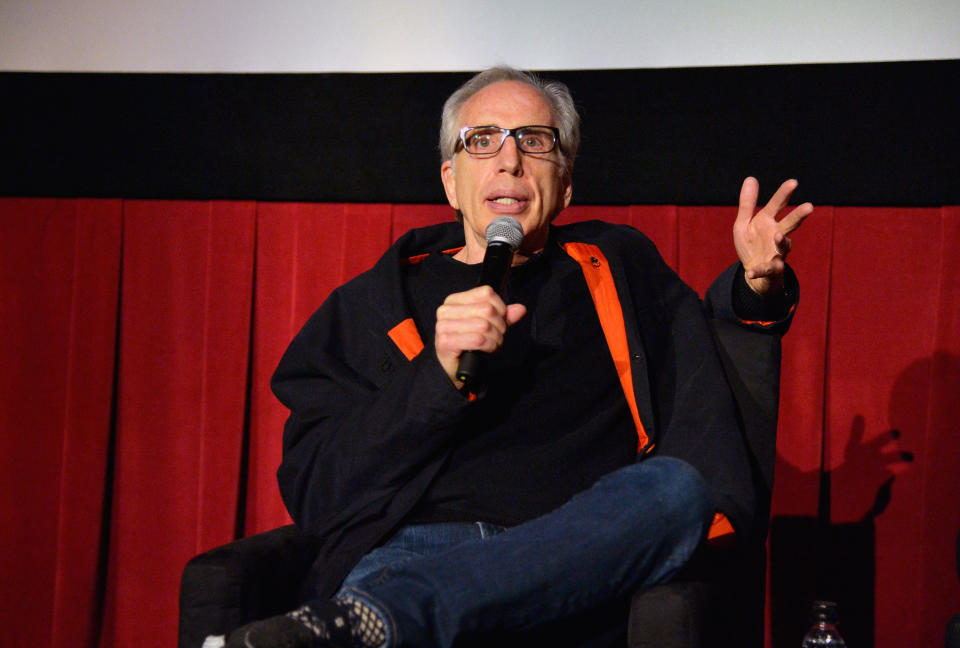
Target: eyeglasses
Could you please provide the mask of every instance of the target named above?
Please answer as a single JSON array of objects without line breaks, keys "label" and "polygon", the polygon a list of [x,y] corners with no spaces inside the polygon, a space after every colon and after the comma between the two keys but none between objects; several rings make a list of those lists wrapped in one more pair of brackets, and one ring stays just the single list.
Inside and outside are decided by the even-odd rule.
[{"label": "eyeglasses", "polygon": [[555,127],[532,125],[510,129],[493,126],[465,126],[460,129],[458,145],[471,155],[481,157],[489,157],[499,152],[508,136],[513,136],[519,149],[525,153],[542,154],[551,152],[555,149],[559,141],[559,130]]}]

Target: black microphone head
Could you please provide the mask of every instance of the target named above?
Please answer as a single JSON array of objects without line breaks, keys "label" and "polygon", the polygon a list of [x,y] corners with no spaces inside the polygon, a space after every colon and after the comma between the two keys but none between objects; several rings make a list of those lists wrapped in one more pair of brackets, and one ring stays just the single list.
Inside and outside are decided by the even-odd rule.
[{"label": "black microphone head", "polygon": [[511,250],[517,250],[523,239],[523,229],[519,222],[514,218],[507,216],[503,216],[497,218],[489,224],[485,232],[486,241],[488,245],[495,243],[500,243],[508,245]]}]

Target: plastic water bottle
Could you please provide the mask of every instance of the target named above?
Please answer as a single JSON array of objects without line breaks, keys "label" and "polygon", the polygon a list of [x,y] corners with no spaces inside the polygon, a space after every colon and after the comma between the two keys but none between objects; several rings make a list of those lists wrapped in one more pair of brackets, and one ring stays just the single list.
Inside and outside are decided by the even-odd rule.
[{"label": "plastic water bottle", "polygon": [[838,616],[836,603],[829,601],[817,601],[813,603],[811,615],[814,622],[804,637],[801,648],[819,648],[823,647],[840,648],[847,647],[836,626]]}]

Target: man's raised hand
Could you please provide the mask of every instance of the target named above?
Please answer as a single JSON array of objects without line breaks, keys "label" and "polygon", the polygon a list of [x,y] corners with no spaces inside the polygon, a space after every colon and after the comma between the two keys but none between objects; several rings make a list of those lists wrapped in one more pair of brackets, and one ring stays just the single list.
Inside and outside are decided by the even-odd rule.
[{"label": "man's raised hand", "polygon": [[778,216],[787,207],[790,196],[799,183],[792,179],[784,182],[769,201],[760,211],[755,211],[760,186],[755,178],[747,177],[743,183],[740,194],[738,214],[733,228],[735,249],[744,268],[746,281],[758,295],[773,295],[783,290],[785,261],[791,247],[791,241],[788,235],[799,227],[805,218],[813,212],[813,205],[809,202],[801,204],[778,220]]}]

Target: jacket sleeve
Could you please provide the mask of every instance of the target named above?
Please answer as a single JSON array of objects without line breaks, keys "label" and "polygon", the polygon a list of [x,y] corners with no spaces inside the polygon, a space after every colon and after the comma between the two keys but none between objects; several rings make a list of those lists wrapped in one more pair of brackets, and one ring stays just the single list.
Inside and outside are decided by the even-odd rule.
[{"label": "jacket sleeve", "polygon": [[785,291],[780,295],[764,299],[753,294],[744,282],[742,265],[738,262],[730,266],[720,274],[707,291],[704,302],[708,316],[735,322],[747,327],[765,330],[782,336],[788,331],[799,301],[799,284],[795,273],[788,264],[785,269]]},{"label": "jacket sleeve", "polygon": [[660,425],[655,453],[685,460],[697,469],[709,485],[716,509],[727,517],[738,533],[749,533],[754,525],[756,498],[749,455],[737,418],[733,396],[725,377],[702,304],[694,292],[684,285],[676,285],[665,293],[670,331],[657,366],[653,367],[657,409]]},{"label": "jacket sleeve", "polygon": [[[724,514],[739,534],[750,533],[754,526],[757,497],[752,476],[751,460],[737,418],[735,402],[717,351],[709,321],[717,316],[717,308],[702,300],[663,260],[653,245],[644,237],[624,232],[617,237],[616,245],[622,247],[626,289],[622,292],[629,298],[639,332],[652,406],[651,424],[655,443],[652,454],[680,458],[695,467],[707,482],[716,510]],[[720,305],[736,322],[731,293],[735,268],[724,273],[712,289],[725,298]]]},{"label": "jacket sleeve", "polygon": [[[725,270],[711,286],[701,305],[702,315],[696,317],[692,304],[694,297],[679,287],[665,290],[667,311],[672,313],[670,352],[666,367],[676,366],[676,374],[665,370],[674,402],[664,395],[667,422],[659,448],[660,453],[681,457],[697,467],[711,486],[718,511],[725,514],[740,535],[762,537],[766,518],[761,512],[765,496],[758,491],[753,458],[735,411],[734,399],[708,327],[710,318],[724,319],[745,327],[764,331],[774,335],[783,335],[789,328],[796,309],[799,291],[796,277],[789,265],[785,275],[785,294],[765,300],[755,296],[744,281],[742,265],[736,263]],[[756,299],[758,303],[744,305],[744,299]]]},{"label": "jacket sleeve", "polygon": [[450,438],[468,401],[453,387],[434,355],[425,350],[409,362],[398,352],[382,326],[365,322],[383,322],[369,308],[336,290],[294,339],[277,368],[271,384],[276,396],[292,411],[284,428],[282,461],[277,478],[285,504],[297,524],[306,531],[320,536],[394,514],[402,507],[411,508],[443,461]]}]

